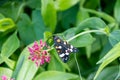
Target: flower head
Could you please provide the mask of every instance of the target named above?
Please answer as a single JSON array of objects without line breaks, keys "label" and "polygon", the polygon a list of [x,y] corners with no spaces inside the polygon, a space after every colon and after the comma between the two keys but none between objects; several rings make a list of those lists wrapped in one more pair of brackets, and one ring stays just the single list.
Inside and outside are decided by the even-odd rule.
[{"label": "flower head", "polygon": [[50,63],[49,62],[50,60],[50,56],[47,50],[43,49],[47,46],[46,43],[41,40],[40,39],[40,44],[37,44],[39,43],[35,41],[33,46],[32,47],[28,47],[28,49],[30,53],[29,59],[30,59],[34,62],[35,62],[37,66],[42,65],[46,62]]},{"label": "flower head", "polygon": [[3,80],[15,80],[11,78],[9,78],[5,75],[2,75],[1,78]]}]

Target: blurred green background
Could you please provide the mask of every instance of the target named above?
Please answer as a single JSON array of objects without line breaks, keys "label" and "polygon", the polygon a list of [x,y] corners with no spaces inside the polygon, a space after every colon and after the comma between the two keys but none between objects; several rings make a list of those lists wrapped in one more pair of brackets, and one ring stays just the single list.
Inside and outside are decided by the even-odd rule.
[{"label": "blurred green background", "polygon": [[[50,51],[52,58],[51,57],[51,62],[42,66],[38,68],[36,68],[34,64],[26,60],[29,53],[26,47],[35,41],[42,39],[47,40],[52,34],[56,34],[65,40],[69,40],[72,37],[82,32],[92,30],[103,30],[107,33],[105,35],[101,33],[91,33],[83,35],[79,37],[75,38],[75,40],[70,41],[70,45],[71,44],[79,49],[79,53],[77,54],[77,58],[83,79],[88,80],[93,80],[94,77],[96,73],[97,70],[99,74],[98,77],[94,80],[119,80],[120,78],[120,70],[119,66],[120,60],[119,61],[120,54],[119,49],[120,51],[119,41],[120,43],[120,32],[119,28],[120,24],[120,0],[0,0],[0,55],[0,75],[5,74],[11,77],[15,78],[15,80],[71,80],[79,80],[78,70],[76,65],[75,63],[74,54],[70,54],[70,60],[65,64],[61,61],[57,54],[55,50]],[[103,63],[102,67],[100,64],[96,64],[100,59],[100,63],[102,63],[103,61]],[[103,59],[103,57],[107,54],[109,55]],[[49,75],[49,74],[53,74],[54,75]],[[51,44],[50,42],[47,43]],[[101,66],[100,68],[98,67]],[[44,72],[46,73],[41,73]]]}]

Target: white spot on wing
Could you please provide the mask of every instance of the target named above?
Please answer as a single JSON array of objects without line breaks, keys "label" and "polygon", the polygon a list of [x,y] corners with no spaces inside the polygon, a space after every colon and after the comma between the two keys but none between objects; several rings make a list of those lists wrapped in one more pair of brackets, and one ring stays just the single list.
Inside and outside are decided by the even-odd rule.
[{"label": "white spot on wing", "polygon": [[68,55],[70,54],[66,52],[65,54]]},{"label": "white spot on wing", "polygon": [[65,52],[68,52],[68,50],[65,50]]},{"label": "white spot on wing", "polygon": [[58,56],[63,57],[66,55],[63,53]]},{"label": "white spot on wing", "polygon": [[71,52],[73,52],[73,49],[70,49]]},{"label": "white spot on wing", "polygon": [[71,45],[72,50],[73,48],[73,46]]},{"label": "white spot on wing", "polygon": [[66,45],[66,42],[63,43]]},{"label": "white spot on wing", "polygon": [[57,47],[60,49],[62,49],[62,46]]}]

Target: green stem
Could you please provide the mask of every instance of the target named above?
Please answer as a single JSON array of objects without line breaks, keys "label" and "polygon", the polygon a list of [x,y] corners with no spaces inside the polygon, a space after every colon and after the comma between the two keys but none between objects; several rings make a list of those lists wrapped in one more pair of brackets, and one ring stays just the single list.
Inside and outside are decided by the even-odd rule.
[{"label": "green stem", "polygon": [[46,50],[49,51],[50,51],[54,49],[53,47],[51,48]]},{"label": "green stem", "polygon": [[76,56],[76,53],[74,56],[76,63],[78,69],[80,80],[82,80],[82,78],[79,66]]},{"label": "green stem", "polygon": [[88,9],[84,8],[84,10],[90,13],[95,14],[98,16],[102,17],[104,19],[110,23],[115,23],[115,19],[111,16],[103,12],[99,12],[91,9]]},{"label": "green stem", "polygon": [[49,50],[48,48],[47,50],[48,52],[54,49],[54,43]]},{"label": "green stem", "polygon": [[67,40],[67,42],[69,42],[74,39],[84,34],[95,32],[100,32],[106,34],[104,30],[91,30],[83,32],[82,32],[78,34]]},{"label": "green stem", "polygon": [[85,2],[85,0],[80,0],[80,9],[82,6],[82,9]]}]

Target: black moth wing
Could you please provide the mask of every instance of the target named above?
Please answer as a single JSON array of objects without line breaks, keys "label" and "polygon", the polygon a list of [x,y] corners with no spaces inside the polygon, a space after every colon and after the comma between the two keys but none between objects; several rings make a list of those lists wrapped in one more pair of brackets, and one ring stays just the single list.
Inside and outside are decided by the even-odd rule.
[{"label": "black moth wing", "polygon": [[66,43],[67,48],[67,52],[72,53],[77,53],[78,51],[78,49],[74,47],[70,44]]},{"label": "black moth wing", "polygon": [[[60,44],[61,45],[55,44],[55,47],[60,58],[61,58],[63,62],[67,62],[69,58],[69,52],[67,55],[65,51],[66,51],[66,48],[64,47]],[[56,47],[57,46],[62,46],[62,48],[61,49],[57,48]]]},{"label": "black moth wing", "polygon": [[63,43],[65,42],[58,37],[56,36],[53,37],[54,41],[54,46],[59,56],[62,60],[63,62],[67,62],[69,58],[69,54],[66,55],[65,52],[67,49],[67,45],[66,47]]},{"label": "black moth wing", "polygon": [[72,51],[74,53],[78,52],[78,49],[69,44],[65,41],[64,41],[58,37],[57,36],[53,36],[54,41],[54,45],[57,51],[63,62],[67,62],[69,58],[69,55]]}]

